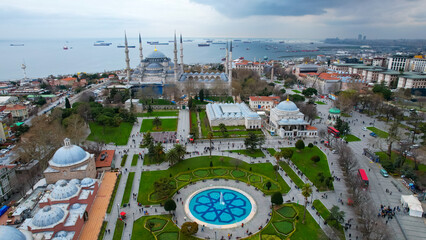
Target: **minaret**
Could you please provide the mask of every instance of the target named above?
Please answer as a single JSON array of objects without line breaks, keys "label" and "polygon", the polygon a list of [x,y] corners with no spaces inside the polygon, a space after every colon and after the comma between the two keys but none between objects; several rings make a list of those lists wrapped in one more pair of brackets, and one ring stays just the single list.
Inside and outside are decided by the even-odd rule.
[{"label": "minaret", "polygon": [[225,67],[225,73],[228,73],[228,40],[227,42],[226,49],[225,64],[224,63]]},{"label": "minaret", "polygon": [[274,65],[272,60],[272,63],[271,76],[271,82],[275,81],[274,80]]},{"label": "minaret", "polygon": [[139,44],[140,58],[141,63],[143,60],[143,50],[141,36],[139,32]]},{"label": "minaret", "polygon": [[228,61],[229,61],[228,71],[229,71],[228,75],[228,79],[230,87],[230,92],[232,96],[232,62],[233,64],[232,57],[232,42],[231,40],[229,52],[229,57]]},{"label": "minaret", "polygon": [[183,56],[183,45],[182,34],[180,34],[180,56],[181,66],[180,64],[181,69],[181,73],[185,72],[184,71],[184,67]]},{"label": "minaret", "polygon": [[126,65],[126,71],[127,75],[127,79],[130,83],[130,63],[129,54],[127,38],[126,31],[125,34],[125,53],[126,59],[125,57]]},{"label": "minaret", "polygon": [[178,73],[177,75],[178,68],[177,63],[178,65],[177,58],[177,47],[176,32],[174,34],[174,69],[175,81],[177,81]]}]

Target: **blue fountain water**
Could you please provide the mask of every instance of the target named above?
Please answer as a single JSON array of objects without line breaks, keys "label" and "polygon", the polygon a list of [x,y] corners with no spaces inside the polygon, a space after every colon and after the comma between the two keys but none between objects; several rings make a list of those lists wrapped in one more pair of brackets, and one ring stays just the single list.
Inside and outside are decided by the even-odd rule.
[{"label": "blue fountain water", "polygon": [[206,223],[218,225],[226,225],[242,221],[251,213],[252,206],[248,198],[239,192],[223,188],[212,189],[203,191],[195,195],[191,200],[189,204],[189,209],[194,217]]}]

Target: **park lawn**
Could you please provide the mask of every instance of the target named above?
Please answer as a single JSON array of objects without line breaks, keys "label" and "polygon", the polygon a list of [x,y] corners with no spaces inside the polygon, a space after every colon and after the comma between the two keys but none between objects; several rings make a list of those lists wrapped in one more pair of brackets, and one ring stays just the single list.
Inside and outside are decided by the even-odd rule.
[{"label": "park lawn", "polygon": [[146,131],[155,132],[162,132],[169,131],[173,132],[177,130],[178,119],[177,118],[175,119],[161,119],[162,124],[161,125],[158,129],[152,124],[154,119],[145,119],[142,121],[142,125],[140,131],[141,132],[148,132]]},{"label": "park lawn", "polygon": [[208,119],[205,110],[203,110],[199,112],[200,121],[201,129],[201,133],[203,138],[206,138],[208,134],[209,131],[211,131]]},{"label": "park lawn", "polygon": [[204,99],[209,100],[216,102],[229,102],[234,103],[233,97],[231,96],[211,96]]},{"label": "park lawn", "polygon": [[[145,171],[142,173],[139,187],[138,201],[145,205],[158,204],[158,202],[149,201],[149,195],[154,192],[154,182],[161,178],[167,178],[181,174],[182,172],[193,171],[202,168],[210,168],[210,160],[214,167],[235,170],[235,163],[238,162],[238,169],[264,176],[271,177],[275,182],[275,172],[271,163],[263,163],[249,164],[243,161],[229,157],[219,156],[212,156],[210,159],[208,155],[199,157],[190,158],[178,163],[166,170],[156,171]],[[284,193],[288,192],[291,189],[279,175],[277,181]],[[202,180],[203,178],[194,176],[190,181],[195,181]],[[228,173],[221,177],[231,178],[228,170]],[[183,187],[190,182],[178,186]],[[211,179],[213,177],[210,176],[205,178]],[[223,162],[219,159],[223,158]]]},{"label": "park lawn", "polygon": [[171,101],[164,99],[156,99],[142,100],[143,99],[139,100],[139,102],[145,105],[176,105],[176,104],[171,102]]},{"label": "park lawn", "polygon": [[128,141],[133,125],[132,123],[126,122],[122,122],[119,127],[114,127],[106,126],[104,127],[94,122],[90,122],[89,125],[91,133],[90,134],[87,138],[87,140],[99,142],[109,143],[113,143],[117,145],[126,145]]},{"label": "park lawn", "polygon": [[126,153],[125,156],[124,154],[121,162],[120,164],[122,168],[123,167],[124,167],[128,156]]},{"label": "park lawn", "polygon": [[330,215],[330,211],[326,208],[320,200],[316,199],[315,201],[314,199],[313,205],[323,219],[328,222],[328,224],[339,231],[341,236],[340,237],[344,236],[343,226],[335,220],[329,221],[327,220]]},{"label": "park lawn", "polygon": [[120,240],[122,239],[122,235],[124,227],[124,222],[119,219],[117,219],[116,226],[114,231],[113,240]]},{"label": "park lawn", "polygon": [[229,152],[238,153],[251,157],[255,158],[260,157],[265,157],[265,155],[262,151],[261,149],[255,149],[254,152],[250,152],[250,151],[246,149],[244,150],[229,150]]},{"label": "park lawn", "polygon": [[177,116],[179,115],[179,111],[177,110],[166,110],[162,111],[154,111],[150,113],[137,113],[137,117],[168,117]]},{"label": "park lawn", "polygon": [[344,136],[344,140],[347,140],[345,141],[350,142],[360,141],[362,140],[357,137],[353,135],[349,134],[348,134]]},{"label": "park lawn", "polygon": [[302,92],[298,90],[291,90],[295,93],[301,94]]},{"label": "park lawn", "polygon": [[315,101],[316,104],[321,105],[326,105],[326,103],[319,101]]},{"label": "park lawn", "polygon": [[[253,133],[257,135],[263,135],[263,132],[260,130],[247,130],[245,131],[228,131],[226,132],[227,136],[228,137],[224,137],[226,138],[239,137],[244,137],[249,135],[249,133]],[[214,137],[220,138],[224,138],[223,136],[222,132],[214,131],[213,133]]]},{"label": "park lawn", "polygon": [[352,116],[346,113],[341,113],[341,116],[344,117],[348,117],[348,118]]},{"label": "park lawn", "polygon": [[110,213],[112,209],[115,198],[116,193],[119,185],[122,174],[119,174],[116,180],[115,186],[114,187],[113,192],[111,196],[109,204],[107,209],[107,213]]},{"label": "park lawn", "polygon": [[[321,191],[329,190],[333,190],[335,188],[328,189],[324,181],[322,183],[318,181],[318,173],[322,173],[325,178],[332,176],[329,169],[326,155],[316,146],[311,149],[307,147],[300,151],[293,147],[291,148],[294,152],[291,161],[297,166],[299,170],[303,172],[310,181]],[[312,162],[310,158],[315,155],[318,155],[321,160],[317,163]]]},{"label": "park lawn", "polygon": [[206,105],[210,102],[208,102],[204,100],[203,102],[198,99],[194,99],[192,100],[194,105]]},{"label": "park lawn", "polygon": [[122,200],[121,206],[122,206],[127,203],[129,203],[131,193],[132,189],[133,179],[134,181],[135,172],[129,172],[125,188]]},{"label": "park lawn", "polygon": [[190,131],[192,134],[193,132],[195,136],[193,137],[197,138],[199,135],[199,131],[197,121],[198,121],[197,118],[197,112],[191,110],[190,113]]},{"label": "park lawn", "polygon": [[378,137],[383,138],[388,138],[389,134],[386,132],[375,127],[367,127],[367,129],[368,129],[376,134]]},{"label": "park lawn", "polygon": [[[228,131],[239,130],[244,130],[247,128],[243,125],[239,125],[235,126],[226,126],[226,128]],[[220,130],[219,126],[213,126],[212,129],[214,131],[220,131]]]},{"label": "park lawn", "polygon": [[279,164],[295,184],[300,188],[302,188],[304,184],[304,183],[300,178],[286,162],[282,161],[280,161]]},{"label": "park lawn", "polygon": [[267,148],[267,151],[272,155],[270,156],[274,156],[274,155],[276,152],[277,151],[273,148]]},{"label": "park lawn", "polygon": [[[375,152],[376,155],[379,156],[379,160],[382,165],[385,165],[386,162],[389,161],[389,156],[388,158],[387,152]],[[423,175],[424,174],[426,174],[426,165],[424,164],[419,163],[418,166],[418,170],[417,172]],[[405,161],[404,166],[407,165],[411,167],[412,168],[414,168],[415,164],[413,160],[412,159],[407,157],[407,158]],[[393,165],[395,161],[399,155],[397,152],[393,151],[392,150],[391,157],[391,164]],[[392,171],[387,171],[390,172]]]},{"label": "park lawn", "polygon": [[137,164],[139,156],[138,154],[134,154],[132,159],[131,166],[137,166]]}]

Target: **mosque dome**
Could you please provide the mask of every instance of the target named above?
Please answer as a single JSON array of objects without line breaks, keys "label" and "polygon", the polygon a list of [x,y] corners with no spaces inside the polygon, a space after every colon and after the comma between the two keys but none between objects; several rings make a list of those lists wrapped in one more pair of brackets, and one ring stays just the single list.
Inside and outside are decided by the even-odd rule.
[{"label": "mosque dome", "polygon": [[145,68],[148,69],[156,69],[163,68],[161,67],[163,66],[158,63],[151,63]]},{"label": "mosque dome", "polygon": [[87,154],[88,153],[81,148],[81,147],[74,145],[70,145],[70,141],[67,137],[64,141],[65,145],[57,150],[49,163],[51,165],[60,167],[73,165],[78,163],[85,159]]},{"label": "mosque dome", "polygon": [[[66,199],[74,195],[78,192],[78,189],[76,185],[72,183],[64,182],[63,182],[59,185],[55,186],[53,190],[50,194],[51,197],[57,200],[64,199]],[[60,179],[58,182],[61,181]]]},{"label": "mosque dome", "polygon": [[285,101],[283,101],[276,106],[277,109],[283,111],[297,111],[299,110],[295,103],[294,103],[288,99]]},{"label": "mosque dome", "polygon": [[78,179],[72,179],[68,182],[75,185],[80,185],[80,180]]},{"label": "mosque dome", "polygon": [[45,206],[45,207],[38,211],[34,216],[32,220],[32,224],[38,227],[46,227],[54,224],[59,222],[65,215],[65,213],[61,208],[54,206]]},{"label": "mosque dome", "polygon": [[87,187],[93,185],[95,182],[95,180],[91,178],[84,178],[81,182],[81,186],[83,187]]},{"label": "mosque dome", "polygon": [[0,225],[0,240],[11,240],[9,239],[18,240],[25,240],[27,239],[23,233],[14,227]]},{"label": "mosque dome", "polygon": [[163,53],[155,49],[147,58],[167,58]]},{"label": "mosque dome", "polygon": [[72,209],[78,209],[82,206],[80,205],[82,204],[76,203],[72,205],[71,208]]}]

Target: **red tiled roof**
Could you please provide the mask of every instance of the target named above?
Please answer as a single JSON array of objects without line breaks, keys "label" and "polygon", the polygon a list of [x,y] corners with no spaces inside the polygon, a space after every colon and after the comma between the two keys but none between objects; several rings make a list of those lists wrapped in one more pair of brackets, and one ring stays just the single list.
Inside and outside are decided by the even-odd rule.
[{"label": "red tiled roof", "polygon": [[280,99],[280,97],[278,96],[271,96],[273,97],[269,96],[251,96],[248,98],[252,101],[279,101]]},{"label": "red tiled roof", "polygon": [[22,110],[26,109],[26,107],[21,105],[15,104],[17,105],[5,106],[7,107],[3,110],[8,111],[18,110]]},{"label": "red tiled roof", "polygon": [[60,80],[67,81],[76,81],[77,79],[78,78],[68,77],[66,78],[64,78]]},{"label": "red tiled roof", "polygon": [[[96,159],[95,163],[97,168],[100,167],[110,167],[113,159],[114,158],[115,150],[103,150],[100,154]],[[105,160],[101,161],[101,156],[104,154],[106,154]]]},{"label": "red tiled roof", "polygon": [[317,129],[317,128],[312,126],[308,125],[306,129],[312,131],[318,130]]}]

